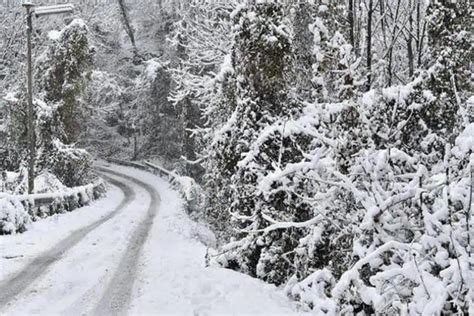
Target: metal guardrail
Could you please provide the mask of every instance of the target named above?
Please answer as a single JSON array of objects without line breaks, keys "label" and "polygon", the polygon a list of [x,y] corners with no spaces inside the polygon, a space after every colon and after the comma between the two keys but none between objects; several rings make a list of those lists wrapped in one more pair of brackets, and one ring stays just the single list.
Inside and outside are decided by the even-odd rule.
[{"label": "metal guardrail", "polygon": [[172,181],[177,182],[178,185],[179,183],[179,181],[178,180],[180,176],[175,173],[171,171],[169,171],[161,167],[146,161],[143,163],[149,168],[160,174],[160,175],[168,177],[169,180]]},{"label": "metal guardrail", "polygon": [[190,197],[186,194],[186,190],[180,181],[181,176],[175,173],[164,168],[154,164],[146,161],[142,163],[126,161],[122,160],[109,158],[107,161],[114,164],[126,166],[146,171],[168,179],[172,185],[176,187],[183,197],[186,203],[185,207],[188,212],[192,213],[198,209],[199,205],[199,197],[197,193],[192,197]]},{"label": "metal guardrail", "polygon": [[[24,211],[28,213],[30,217],[33,221],[59,213],[70,212],[78,208],[88,205],[91,201],[96,200],[102,196],[105,192],[105,182],[101,180],[85,186],[68,189],[66,192],[51,194],[46,193],[44,194],[18,195],[4,194],[0,194],[0,201],[5,201],[13,205],[19,202],[23,205]],[[15,232],[24,232],[26,228],[23,223],[15,228]],[[11,231],[3,231],[1,223],[2,218],[0,218],[0,235],[11,233]]]},{"label": "metal guardrail", "polygon": [[36,194],[24,196],[24,199],[21,201],[33,201],[33,205],[38,206],[42,206],[49,205],[53,204],[59,200],[69,201],[73,199],[78,198],[78,204],[82,205],[86,204],[90,197],[84,197],[83,192],[92,191],[92,200],[98,199],[105,191],[105,183],[102,181],[97,181],[99,182],[79,187],[69,189],[71,191],[64,195],[60,194]]},{"label": "metal guardrail", "polygon": [[142,170],[149,171],[147,167],[144,165],[143,164],[134,162],[117,159],[111,158],[107,158],[106,160],[107,162],[119,165],[136,168]]},{"label": "metal guardrail", "polygon": [[171,181],[175,184],[179,185],[179,182],[177,181],[179,177],[178,175],[161,167],[148,162],[141,163],[122,160],[109,158],[107,161],[114,164],[126,166],[135,168],[153,173],[166,178]]},{"label": "metal guardrail", "polygon": [[105,183],[102,181],[98,181],[95,183],[79,187],[71,188],[67,189],[66,194],[58,193],[46,193],[30,194],[14,195],[10,194],[0,193],[0,199],[10,199],[14,198],[16,201],[23,202],[27,202],[33,205],[44,206],[52,203],[58,200],[81,196],[84,191],[92,191],[93,198],[98,198],[105,190]]}]

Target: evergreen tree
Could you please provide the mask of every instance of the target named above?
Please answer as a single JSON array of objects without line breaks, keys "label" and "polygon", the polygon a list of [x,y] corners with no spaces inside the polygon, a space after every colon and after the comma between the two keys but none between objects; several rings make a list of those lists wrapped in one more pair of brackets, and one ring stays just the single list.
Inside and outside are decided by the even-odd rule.
[{"label": "evergreen tree", "polygon": [[92,67],[94,51],[89,42],[88,36],[89,30],[82,20],[76,19],[62,30],[57,41],[40,59],[37,64],[36,72],[39,83],[39,90],[45,103],[58,104],[58,108],[60,119],[63,124],[63,135],[56,135],[60,140],[66,144],[71,144],[77,142],[80,136],[81,128],[85,118],[85,106],[82,102],[85,86]]},{"label": "evergreen tree", "polygon": [[434,130],[442,130],[448,139],[452,142],[453,136],[460,132],[456,128],[459,119],[458,112],[472,92],[472,83],[471,79],[472,69],[470,64],[474,58],[474,51],[470,35],[472,31],[470,24],[473,12],[472,5],[467,1],[431,0],[427,10],[429,47],[431,52],[432,70],[429,75],[427,86],[436,98],[431,106],[424,114],[428,126]]},{"label": "evergreen tree", "polygon": [[[88,153],[74,147],[74,143],[79,140],[80,135],[85,119],[85,109],[82,99],[89,72],[92,65],[93,51],[88,42],[88,30],[82,20],[74,20],[59,33],[55,43],[42,54],[35,65],[35,77],[38,87],[36,91],[38,98],[34,101],[35,113],[35,133],[37,152],[36,170],[38,174],[44,170],[52,172],[66,185],[71,186],[79,185],[87,182],[89,178],[91,159]],[[24,88],[10,104],[8,133],[9,139],[11,168],[16,169],[21,168],[26,156],[26,96]]]},{"label": "evergreen tree", "polygon": [[285,132],[285,123],[301,114],[302,104],[293,98],[291,84],[294,77],[294,65],[295,61],[289,26],[291,22],[286,19],[283,6],[274,1],[254,4],[250,3],[234,12],[234,25],[235,32],[232,53],[232,63],[235,81],[235,93],[229,101],[235,103],[235,108],[230,119],[219,132],[212,149],[215,153],[216,164],[215,177],[226,179],[228,186],[225,190],[226,198],[232,203],[223,210],[231,213],[238,241],[228,244],[231,249],[225,259],[225,265],[259,277],[269,282],[280,284],[287,280],[292,271],[289,257],[293,257],[295,248],[301,235],[300,231],[275,230],[265,233],[264,229],[274,221],[305,221],[311,217],[309,205],[299,199],[297,194],[301,188],[302,180],[289,174],[287,181],[292,184],[276,182],[269,191],[261,190],[260,185],[267,175],[277,170],[281,171],[294,162],[301,160],[308,141],[296,134]]}]

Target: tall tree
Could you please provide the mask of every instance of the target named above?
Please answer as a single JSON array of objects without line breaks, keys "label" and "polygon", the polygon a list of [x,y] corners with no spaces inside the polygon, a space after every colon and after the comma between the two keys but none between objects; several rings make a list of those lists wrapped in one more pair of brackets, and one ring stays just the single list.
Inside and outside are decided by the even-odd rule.
[{"label": "tall tree", "polygon": [[[69,24],[56,34],[53,44],[44,51],[35,66],[35,70],[37,86],[37,98],[35,102],[35,125],[37,156],[37,171],[48,170],[57,176],[65,185],[72,186],[87,182],[91,163],[90,157],[85,151],[74,148],[74,144],[80,139],[86,117],[85,106],[82,100],[93,60],[94,51],[89,43],[87,27],[82,20],[75,19]],[[24,124],[25,120],[25,92],[19,92],[10,105],[8,134],[9,138],[11,167],[15,169],[21,168],[25,155],[26,128]]]},{"label": "tall tree", "polygon": [[122,18],[122,22],[125,29],[126,33],[129,38],[132,48],[135,59],[138,61],[138,51],[135,38],[135,32],[133,28],[132,23],[130,16],[129,10],[125,3],[125,0],[117,0],[120,12]]}]

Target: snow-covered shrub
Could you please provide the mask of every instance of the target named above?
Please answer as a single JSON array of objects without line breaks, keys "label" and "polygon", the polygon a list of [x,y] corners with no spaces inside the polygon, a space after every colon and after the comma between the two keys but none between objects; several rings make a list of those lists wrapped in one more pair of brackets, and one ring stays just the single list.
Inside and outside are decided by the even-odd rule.
[{"label": "snow-covered shrub", "polygon": [[335,283],[335,279],[330,271],[326,269],[322,269],[311,274],[302,281],[298,281],[295,275],[289,280],[285,288],[288,296],[300,302],[309,307],[314,311],[317,316],[319,314],[324,315],[336,315],[338,310],[337,304],[331,298],[330,290]]},{"label": "snow-covered shrub", "polygon": [[[287,123],[286,133],[305,133],[315,138],[312,151],[307,151],[300,162],[291,164],[281,170],[263,170],[259,172],[258,192],[265,192],[255,209],[263,211],[257,216],[244,216],[236,212],[232,216],[249,224],[239,228],[238,239],[226,244],[217,260],[226,266],[244,271],[270,281],[286,278],[288,293],[309,307],[321,312],[356,313],[363,311],[367,313],[394,314],[404,313],[467,312],[472,304],[472,274],[469,267],[473,260],[469,256],[473,232],[468,223],[472,206],[472,156],[473,144],[470,124],[458,137],[453,148],[444,147],[445,156],[435,165],[424,165],[424,155],[413,156],[397,148],[378,149],[374,140],[365,144],[344,173],[338,170],[338,142],[329,140],[322,131],[329,136],[333,129],[320,129],[327,116],[324,106],[316,104],[305,109],[301,118]],[[274,192],[291,192],[310,205],[308,220],[293,220],[277,217],[264,206]],[[282,131],[282,127],[275,123],[259,134],[265,140],[270,131]],[[288,266],[278,265],[282,250]],[[249,152],[239,164],[249,163]],[[252,273],[251,262],[259,262]],[[241,249],[254,250],[249,256]],[[299,183],[294,180],[294,176],[305,180]],[[288,206],[283,214],[290,215]],[[293,244],[283,242],[291,239]]]},{"label": "snow-covered shrub", "polygon": [[74,144],[66,145],[62,140],[64,122],[61,120],[60,107],[56,104],[49,105],[41,101],[37,100],[37,126],[36,133],[40,138],[41,142],[37,152],[37,160],[36,164],[37,172],[50,172],[56,176],[62,184],[71,187],[85,184],[89,182],[92,163],[92,158],[85,150],[77,148]]},{"label": "snow-covered shrub", "polygon": [[59,192],[63,191],[66,187],[55,175],[47,171],[45,171],[35,177],[35,189],[34,193],[40,193],[38,194],[46,193],[50,193]]},{"label": "snow-covered shrub", "polygon": [[204,193],[202,188],[193,178],[184,176],[178,176],[174,179],[186,203],[185,208],[190,214],[197,217],[202,215],[200,211],[205,207],[203,199]]},{"label": "snow-covered shrub", "polygon": [[87,184],[92,180],[91,171],[92,173],[92,158],[88,152],[82,149],[79,149],[72,145],[65,145],[58,140],[54,140],[53,146],[49,152],[49,163],[48,169],[52,172],[57,175],[61,182],[66,186],[70,187]]},{"label": "snow-covered shrub", "polygon": [[4,198],[0,197],[0,235],[7,234],[20,233],[26,231],[26,226],[30,221],[30,217],[24,206],[20,201],[13,198]]}]

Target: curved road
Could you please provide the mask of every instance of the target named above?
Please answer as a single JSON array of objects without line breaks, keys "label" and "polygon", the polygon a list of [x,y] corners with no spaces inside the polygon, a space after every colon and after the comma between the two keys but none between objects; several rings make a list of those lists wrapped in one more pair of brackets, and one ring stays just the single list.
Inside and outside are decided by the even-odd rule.
[{"label": "curved road", "polygon": [[[91,278],[89,284],[78,286],[74,289],[74,279],[67,285],[71,293],[77,293],[76,301],[71,305],[75,313],[85,314],[112,315],[126,314],[129,306],[132,288],[137,272],[137,266],[141,251],[151,229],[160,201],[158,192],[150,185],[136,178],[116,172],[101,166],[98,171],[108,182],[117,187],[123,192],[123,199],[108,215],[87,226],[72,232],[69,236],[60,241],[51,249],[39,255],[14,275],[5,280],[0,280],[0,314],[5,313],[11,315],[36,300],[41,305],[42,300],[48,301],[49,297],[64,291],[64,283],[54,276],[60,274],[74,276],[79,279],[88,280],[88,269],[84,268],[85,274],[83,278],[77,274],[76,264],[80,262],[86,267],[92,266],[96,267],[98,260],[93,261],[95,256],[103,256],[107,255],[106,259],[100,260],[97,274],[100,278]],[[79,250],[86,250],[94,256],[84,256]],[[97,244],[89,242],[91,238],[97,238]],[[41,314],[41,306],[37,309]]]},{"label": "curved road", "polygon": [[104,315],[112,313],[115,315],[120,314],[125,314],[129,305],[133,283],[136,277],[138,260],[144,244],[148,236],[153,223],[160,200],[159,195],[154,188],[145,182],[104,169],[100,169],[101,171],[118,176],[124,177],[136,184],[142,187],[147,191],[151,198],[151,202],[148,208],[146,216],[140,223],[138,227],[133,233],[126,250],[115,273],[113,278],[95,310],[95,314],[100,315]]}]

